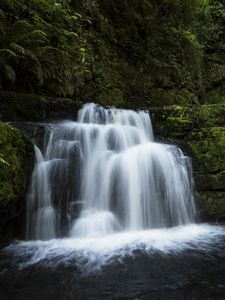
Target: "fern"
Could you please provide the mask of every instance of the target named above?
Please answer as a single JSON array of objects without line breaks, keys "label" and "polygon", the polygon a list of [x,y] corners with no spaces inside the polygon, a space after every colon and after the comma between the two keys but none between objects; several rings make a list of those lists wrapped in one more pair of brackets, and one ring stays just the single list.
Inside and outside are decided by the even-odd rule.
[{"label": "fern", "polygon": [[[20,87],[34,91],[42,88],[48,92],[63,96],[72,95],[76,88],[77,84],[83,80],[87,62],[88,53],[86,45],[83,38],[83,22],[91,24],[88,18],[84,18],[81,14],[72,10],[69,5],[69,0],[48,1],[44,0],[30,0],[29,2],[25,0],[3,0],[5,3],[6,10],[0,10],[0,67],[5,71],[0,74],[0,82],[10,81],[15,88],[18,85],[17,78],[23,79],[24,87]],[[77,67],[78,65],[79,72],[75,71]]]},{"label": "fern", "polygon": [[11,47],[14,51],[18,51],[16,52],[23,55],[25,55],[26,51],[27,50],[23,47],[13,42],[10,44],[10,49]]},{"label": "fern", "polygon": [[0,49],[0,53],[4,54],[8,56],[17,57],[17,54],[13,51],[9,49]]},{"label": "fern", "polygon": [[9,163],[0,156],[0,165],[5,166],[3,165],[9,166]]}]

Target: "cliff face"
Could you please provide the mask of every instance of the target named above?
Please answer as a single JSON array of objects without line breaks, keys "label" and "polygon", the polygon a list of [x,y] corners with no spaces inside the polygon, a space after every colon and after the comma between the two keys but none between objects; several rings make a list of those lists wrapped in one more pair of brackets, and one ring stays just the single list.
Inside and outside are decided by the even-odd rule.
[{"label": "cliff face", "polygon": [[150,109],[155,130],[156,136],[159,140],[172,142],[180,146],[185,153],[192,158],[193,166],[193,173],[195,182],[196,196],[200,215],[203,219],[220,220],[225,218],[225,117],[225,104],[215,104],[213,105],[200,105],[191,107],[183,106],[174,106]]}]

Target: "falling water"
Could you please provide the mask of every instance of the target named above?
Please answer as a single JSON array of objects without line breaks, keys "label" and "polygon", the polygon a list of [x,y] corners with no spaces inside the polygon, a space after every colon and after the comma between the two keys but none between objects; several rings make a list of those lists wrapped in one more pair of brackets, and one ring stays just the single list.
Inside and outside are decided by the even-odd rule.
[{"label": "falling water", "polygon": [[32,237],[36,239],[42,239],[47,240],[56,236],[56,218],[55,211],[52,205],[51,200],[51,190],[49,180],[49,169],[52,161],[45,161],[39,149],[35,146],[36,165],[32,175],[31,187],[30,187],[28,195],[28,199],[27,230],[27,236]]},{"label": "falling water", "polygon": [[113,108],[106,109],[93,104],[87,104],[78,112],[78,122],[67,122],[49,125],[46,129],[46,144],[42,155],[39,149],[35,146],[36,163],[28,196],[27,238],[45,240],[62,235],[69,234],[74,237],[90,237],[103,236],[119,231],[133,231],[151,228],[162,228],[191,223],[195,220],[195,208],[192,191],[191,162],[178,147],[154,142],[150,118],[148,113],[144,111],[121,110]]}]

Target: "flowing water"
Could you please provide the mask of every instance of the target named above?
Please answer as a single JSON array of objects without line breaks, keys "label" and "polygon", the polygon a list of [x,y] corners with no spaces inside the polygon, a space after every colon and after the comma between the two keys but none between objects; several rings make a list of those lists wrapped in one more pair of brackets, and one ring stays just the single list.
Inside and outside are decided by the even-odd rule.
[{"label": "flowing water", "polygon": [[195,208],[193,200],[191,170],[189,158],[184,156],[181,150],[175,146],[156,143],[154,141],[149,114],[143,111],[136,112],[127,110],[105,109],[94,104],[88,104],[81,109],[78,115],[78,122],[67,122],[49,126],[46,136],[46,145],[42,155],[39,149],[35,147],[36,157],[36,164],[28,197],[27,232],[27,238],[47,240],[61,235],[63,225],[67,227],[67,235],[74,237],[86,237],[107,235],[118,231],[141,230],[151,228],[162,228],[192,223],[195,219]]},{"label": "flowing water", "polygon": [[17,241],[0,252],[0,299],[60,299],[215,299],[225,299],[225,227],[205,224],[196,224],[196,212],[193,194],[193,183],[190,157],[186,157],[177,146],[155,143],[149,114],[144,111],[119,110],[114,108],[103,108],[93,104],[87,104],[79,111],[77,122],[65,122],[46,125],[45,143],[42,150],[35,146],[36,161],[27,198],[27,220],[26,241]]}]

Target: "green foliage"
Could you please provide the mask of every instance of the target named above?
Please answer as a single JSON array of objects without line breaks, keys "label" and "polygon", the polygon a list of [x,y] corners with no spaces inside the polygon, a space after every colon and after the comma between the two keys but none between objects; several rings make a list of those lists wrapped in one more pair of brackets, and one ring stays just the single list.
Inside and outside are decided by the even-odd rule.
[{"label": "green foliage", "polygon": [[193,155],[199,162],[200,166],[213,174],[221,171],[225,171],[225,159],[224,161],[225,153],[225,127],[212,127],[208,128],[203,128],[200,130],[194,131],[191,136],[191,140],[192,140],[189,144],[190,148],[192,149]]},{"label": "green foliage", "polygon": [[201,215],[203,215],[209,219],[209,218],[213,220],[220,221],[224,220],[225,216],[225,193],[222,191],[212,191],[210,192],[204,192],[198,193],[198,200],[200,212]]},{"label": "green foliage", "polygon": [[0,123],[0,128],[1,132],[0,139],[0,144],[1,148],[0,153],[0,176],[1,180],[0,187],[0,207],[6,207],[10,201],[14,201],[16,197],[16,193],[20,193],[19,186],[23,183],[24,185],[24,176],[23,172],[22,159],[24,152],[24,150],[19,153],[17,151],[24,149],[25,145],[19,134],[17,130],[10,126]]},{"label": "green foliage", "polygon": [[208,38],[205,44],[204,69],[204,90],[202,96],[202,102],[209,103],[218,103],[225,102],[225,63],[224,65],[225,57],[225,43],[224,39],[225,29],[225,8],[222,1],[216,0],[210,0],[210,17],[208,20],[207,27]]},{"label": "green foliage", "polygon": [[22,202],[24,199],[24,195],[26,186],[28,179],[28,170],[31,171],[33,164],[33,147],[18,130],[9,125],[0,122],[0,230],[5,221],[10,218],[10,214],[14,211],[17,206],[18,202],[20,202],[18,207],[22,206]]},{"label": "green foliage", "polygon": [[[13,89],[13,88],[33,92],[43,92],[62,96],[73,95],[76,89],[79,88],[79,80],[85,76],[86,55],[86,47],[83,32],[82,37],[80,37],[84,20],[81,15],[71,11],[69,7],[69,1],[52,1],[34,0],[30,1],[22,0],[13,1],[7,0],[3,0],[0,5],[0,66],[3,71],[0,78],[1,84],[4,88]],[[79,64],[75,63],[79,60]]]},{"label": "green foliage", "polygon": [[154,105],[191,104],[209,102],[213,103],[225,101],[225,86],[225,46],[223,37],[225,33],[225,11],[222,1],[216,0],[110,0],[79,0],[75,1],[65,0],[15,0],[2,0],[0,4],[0,85],[3,89],[44,94],[54,96],[66,96],[85,101],[95,101],[102,104],[135,107]]},{"label": "green foliage", "polygon": [[1,166],[6,165],[8,166],[9,164],[6,160],[2,158],[2,154],[0,154],[0,165],[3,165]]}]

